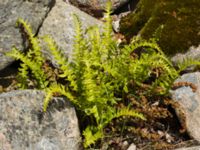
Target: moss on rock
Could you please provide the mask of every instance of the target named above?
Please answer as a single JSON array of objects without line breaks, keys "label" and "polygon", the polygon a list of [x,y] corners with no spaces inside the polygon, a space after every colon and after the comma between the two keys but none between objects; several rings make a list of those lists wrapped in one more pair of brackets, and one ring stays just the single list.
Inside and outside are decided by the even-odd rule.
[{"label": "moss on rock", "polygon": [[144,38],[147,39],[151,38],[155,36],[159,38],[159,42],[158,42],[160,46],[167,55],[172,55],[178,52],[182,52],[186,51],[189,47],[193,45],[197,46],[200,42],[200,4],[199,0],[144,0],[140,0],[135,11],[122,19],[121,22],[121,32],[129,39],[133,37],[134,35],[139,34]]}]

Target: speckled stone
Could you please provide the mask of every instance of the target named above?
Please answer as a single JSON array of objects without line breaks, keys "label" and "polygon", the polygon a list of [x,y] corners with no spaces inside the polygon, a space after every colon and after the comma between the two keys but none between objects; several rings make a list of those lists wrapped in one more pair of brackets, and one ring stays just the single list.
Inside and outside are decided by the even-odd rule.
[{"label": "speckled stone", "polygon": [[0,70],[4,69],[4,68],[14,61],[10,57],[6,57],[4,53],[10,51],[13,46],[15,46],[21,50],[23,50],[24,49],[23,44],[23,40],[20,32],[18,28],[16,28],[16,22],[18,18],[22,18],[30,23],[34,34],[38,32],[38,30],[41,25],[47,14],[53,6],[55,2],[55,0],[25,0],[0,0]]},{"label": "speckled stone", "polygon": [[75,7],[67,3],[62,0],[56,0],[56,4],[55,5],[52,9],[50,13],[49,13],[42,26],[39,33],[39,36],[50,35],[55,40],[57,44],[64,53],[70,57],[72,53],[75,33],[74,19],[73,14],[76,14],[79,18],[82,24],[84,30],[90,26],[95,25],[102,26],[102,22],[94,18]]},{"label": "speckled stone", "polygon": [[189,86],[180,86],[180,87],[176,89],[171,91],[172,99],[176,101],[180,106],[181,107],[176,107],[175,110],[179,119],[181,123],[185,125],[188,133],[191,137],[199,141],[200,141],[200,97],[200,72],[197,72],[193,73],[188,73],[183,75],[178,79],[175,82],[175,83],[180,82],[189,82],[195,85],[196,87],[196,91],[195,91]]},{"label": "speckled stone", "polygon": [[11,150],[79,150],[80,148],[81,139],[79,131],[78,122],[76,115],[75,109],[68,101],[61,98],[55,98],[54,100],[55,102],[50,105],[48,113],[43,114],[42,109],[44,94],[43,92],[35,90],[19,90],[0,94],[0,149]]}]

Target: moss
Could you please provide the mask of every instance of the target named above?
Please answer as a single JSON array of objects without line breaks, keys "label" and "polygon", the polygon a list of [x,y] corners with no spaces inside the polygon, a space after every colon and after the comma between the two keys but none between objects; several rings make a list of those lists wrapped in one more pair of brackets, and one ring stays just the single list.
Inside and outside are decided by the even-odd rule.
[{"label": "moss", "polygon": [[138,5],[136,11],[123,18],[121,22],[121,32],[129,39],[135,35],[139,33],[143,38],[148,39],[153,37],[158,30],[163,24],[161,34],[156,34],[157,36],[159,35],[159,44],[160,46],[166,54],[171,55],[175,54],[177,52],[183,52],[187,50],[190,46],[194,45],[198,45],[200,42],[200,5],[199,0],[189,0],[191,1],[186,0],[182,1],[183,0],[153,0],[155,1],[149,0],[140,0]]},{"label": "moss", "polygon": [[142,28],[151,16],[153,9],[144,9],[148,6],[154,7],[154,5],[155,5],[153,1],[145,0],[141,1],[139,1],[136,11],[135,11],[127,16],[123,18],[122,17],[121,24],[121,29],[120,29],[123,34],[124,32],[124,34],[127,38],[131,38],[133,34],[134,35],[137,34],[140,29],[142,29]]}]

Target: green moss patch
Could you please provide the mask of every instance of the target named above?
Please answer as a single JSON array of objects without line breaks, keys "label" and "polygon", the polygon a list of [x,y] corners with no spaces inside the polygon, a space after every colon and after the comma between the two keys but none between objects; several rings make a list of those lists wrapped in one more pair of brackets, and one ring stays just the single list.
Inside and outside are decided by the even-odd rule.
[{"label": "green moss patch", "polygon": [[121,19],[121,31],[129,40],[135,35],[140,34],[143,38],[148,39],[154,37],[159,38],[159,42],[158,42],[160,46],[167,55],[172,55],[178,52],[183,52],[187,50],[190,46],[194,45],[198,45],[200,42],[200,5],[199,0],[167,0],[140,0],[137,7],[136,11]]}]

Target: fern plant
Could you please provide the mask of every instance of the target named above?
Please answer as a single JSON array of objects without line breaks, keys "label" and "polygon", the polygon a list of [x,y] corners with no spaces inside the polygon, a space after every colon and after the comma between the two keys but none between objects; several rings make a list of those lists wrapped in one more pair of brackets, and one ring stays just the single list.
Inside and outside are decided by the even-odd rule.
[{"label": "fern plant", "polygon": [[[21,69],[19,67],[20,85],[23,89],[28,87],[27,81],[32,80],[35,84],[35,88],[41,89],[46,92],[46,96],[44,100],[44,112],[46,112],[50,101],[55,94],[59,93],[59,94],[67,97],[74,105],[78,109],[91,119],[91,123],[83,132],[85,140],[84,143],[84,147],[88,147],[104,136],[104,128],[115,118],[123,116],[130,116],[145,120],[144,116],[132,108],[126,107],[118,110],[115,106],[118,102],[126,99],[125,95],[132,94],[137,95],[134,90],[140,88],[150,80],[151,82],[148,90],[143,93],[147,95],[151,94],[155,94],[155,89],[159,88],[163,89],[156,94],[166,94],[170,88],[174,80],[178,77],[179,71],[176,70],[168,59],[154,41],[149,42],[136,38],[129,45],[121,46],[114,39],[112,33],[110,5],[108,4],[106,11],[106,22],[102,32],[97,26],[90,27],[86,31],[86,38],[82,27],[81,22],[78,17],[74,14],[74,21],[76,34],[74,43],[72,60],[68,62],[68,59],[62,52],[51,37],[47,36],[42,37],[43,41],[47,44],[49,52],[51,53],[57,64],[59,70],[57,74],[53,74],[55,67],[54,67],[48,63],[50,60],[43,56],[38,38],[34,36],[28,23],[20,19],[17,22],[18,26],[22,28],[28,39],[30,45],[28,52],[23,53],[14,48],[7,55],[15,58],[21,60]],[[54,80],[50,80],[51,76],[56,76]],[[179,68],[185,68],[185,65]]]},{"label": "fern plant", "polygon": [[21,52],[16,48],[15,47],[6,55],[13,57],[18,60],[21,60],[22,62],[21,67],[19,70],[19,77],[21,81],[21,85],[19,85],[23,88],[26,88],[27,86],[27,80],[29,77],[29,72],[28,70],[29,68],[37,83],[36,87],[40,89],[44,89],[48,85],[48,81],[44,71],[42,70],[42,66],[44,63],[45,59],[42,54],[41,51],[41,47],[40,47],[38,39],[33,35],[30,25],[27,23],[22,19],[18,19],[17,22],[17,26],[18,26],[23,30],[26,35],[24,36],[28,37],[29,45],[29,49],[27,53],[26,54]]}]

